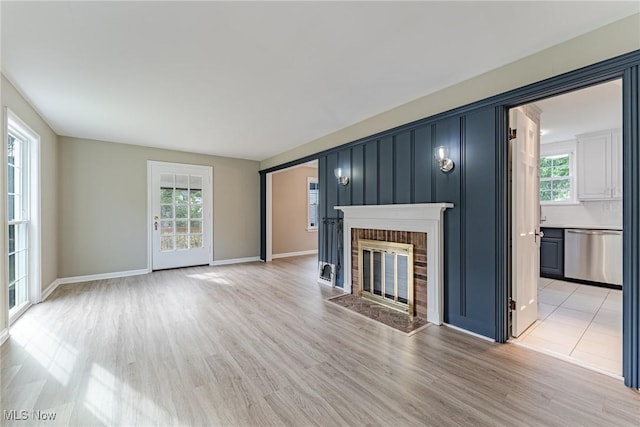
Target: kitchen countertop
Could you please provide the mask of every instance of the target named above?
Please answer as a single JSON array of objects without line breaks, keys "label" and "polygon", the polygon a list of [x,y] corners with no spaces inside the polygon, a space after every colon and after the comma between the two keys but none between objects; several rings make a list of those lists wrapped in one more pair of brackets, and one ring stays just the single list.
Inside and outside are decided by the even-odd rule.
[{"label": "kitchen countertop", "polygon": [[565,224],[566,225],[551,224],[543,223],[539,225],[542,228],[551,228],[574,229],[582,229],[605,230],[614,230],[621,231],[623,226],[609,226],[587,225]]}]

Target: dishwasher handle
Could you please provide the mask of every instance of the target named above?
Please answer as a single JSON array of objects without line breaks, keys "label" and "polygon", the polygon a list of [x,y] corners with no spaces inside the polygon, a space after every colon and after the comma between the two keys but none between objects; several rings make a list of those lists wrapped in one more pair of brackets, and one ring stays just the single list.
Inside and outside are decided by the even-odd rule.
[{"label": "dishwasher handle", "polygon": [[606,230],[592,230],[570,229],[566,229],[565,231],[569,233],[579,234],[596,235],[621,235],[622,231]]}]

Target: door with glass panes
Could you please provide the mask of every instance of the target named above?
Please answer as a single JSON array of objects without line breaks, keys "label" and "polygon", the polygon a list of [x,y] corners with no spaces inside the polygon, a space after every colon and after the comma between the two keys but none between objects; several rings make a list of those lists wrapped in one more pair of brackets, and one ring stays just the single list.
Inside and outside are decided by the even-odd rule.
[{"label": "door with glass panes", "polygon": [[212,180],[212,167],[156,162],[149,162],[151,174],[152,216],[151,220],[152,244],[152,268],[155,270],[209,264],[211,260],[212,228],[211,222]]}]

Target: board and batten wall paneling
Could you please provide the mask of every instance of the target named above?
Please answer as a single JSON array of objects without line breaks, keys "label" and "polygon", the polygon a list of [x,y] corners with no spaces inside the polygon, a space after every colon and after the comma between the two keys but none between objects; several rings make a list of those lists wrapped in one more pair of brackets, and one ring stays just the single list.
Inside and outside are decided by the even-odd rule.
[{"label": "board and batten wall paneling", "polygon": [[497,246],[495,225],[496,207],[496,184],[495,121],[495,109],[488,108],[465,115],[463,120],[461,162],[465,166],[461,169],[462,181],[462,193],[464,198],[462,231],[463,239],[461,258],[463,264],[465,292],[465,319],[472,319],[476,322],[475,329],[480,331],[484,335],[492,336],[495,317],[495,286],[497,278],[496,265]]},{"label": "board and batten wall paneling", "polygon": [[393,204],[394,178],[394,137],[387,137],[379,140],[378,151],[378,204],[382,205]]},{"label": "board and batten wall paneling", "polygon": [[[319,225],[319,243],[318,248],[320,261],[331,263],[336,266],[336,283],[339,287],[343,284],[343,273],[337,266],[344,264],[343,260],[338,261],[338,236],[334,227],[328,227],[321,219],[329,219],[342,218],[343,212],[333,208],[340,205],[352,205],[351,193],[354,180],[352,176],[351,155],[351,148],[320,157],[320,166],[318,171],[320,186],[320,198],[319,198],[321,217]],[[338,166],[342,170],[342,174],[350,178],[350,183],[346,186],[339,184],[335,175],[335,170]]]},{"label": "board and batten wall paneling", "polygon": [[432,125],[425,125],[414,130],[413,159],[412,157],[414,177],[413,178],[413,202],[418,203],[428,203],[432,201],[432,186],[435,181],[432,177],[435,173],[435,168],[430,166],[434,163],[432,144]]},{"label": "board and batten wall paneling", "polygon": [[351,189],[352,205],[364,205],[364,145],[359,145],[352,148],[351,153],[352,164],[350,185]]},{"label": "board and batten wall paneling", "polygon": [[[349,177],[351,182],[351,150],[348,149],[338,151],[337,167],[341,168],[343,175]],[[352,205],[352,185],[338,185],[337,205]],[[335,217],[336,216],[342,217],[342,211],[334,210]]]},{"label": "board and batten wall paneling", "polygon": [[378,140],[373,140],[364,144],[364,152],[365,156],[364,163],[364,177],[365,205],[374,205],[378,204]]},{"label": "board and batten wall paneling", "polygon": [[[333,164],[340,164],[344,171],[346,159],[351,160],[350,184],[346,187],[329,185],[321,189],[321,204],[326,199],[329,211],[336,200],[343,205],[407,203],[452,202],[456,208],[445,211],[444,242],[445,322],[491,337],[495,331],[495,284],[496,244],[494,234],[495,200],[491,189],[495,186],[494,162],[495,108],[485,108],[465,115],[448,118],[380,138],[367,141],[321,157],[330,167],[320,169],[319,174],[322,181],[330,175],[333,182]],[[434,148],[441,145],[447,146],[456,165],[451,173],[445,174],[441,172],[433,155]],[[350,186],[351,198],[343,198],[342,193]],[[342,274],[338,274],[338,282],[342,286]],[[319,249],[324,255],[324,247]]]},{"label": "board and batten wall paneling", "polygon": [[404,132],[395,137],[394,154],[394,176],[393,180],[394,188],[394,203],[401,204],[405,204],[412,203],[412,189],[413,181],[412,177],[414,165],[411,158],[412,152],[412,132]]},{"label": "board and batten wall paneling", "polygon": [[[337,167],[340,167],[344,176],[348,176],[350,180],[349,184],[345,186],[338,184],[337,187],[337,201],[336,206],[343,205],[352,205],[352,187],[351,183],[352,167],[352,158],[351,149],[348,148],[343,150],[338,151],[337,163]],[[338,264],[340,254],[339,254],[337,250],[332,260],[341,267],[336,269],[336,281],[339,285],[343,284],[344,271],[342,267],[344,264],[344,260],[342,256]],[[332,216],[341,218],[344,216],[342,211],[333,209]],[[342,242],[335,241],[334,244],[339,245],[342,249]],[[336,232],[335,236],[341,239],[342,234]]]},{"label": "board and batten wall paneling", "polygon": [[465,291],[463,279],[461,260],[461,214],[463,207],[461,202],[460,187],[460,174],[464,167],[460,160],[460,117],[453,117],[435,122],[432,131],[432,147],[445,146],[449,147],[449,156],[455,162],[455,167],[451,172],[446,174],[441,172],[437,162],[432,154],[429,160],[430,167],[434,172],[434,194],[432,198],[432,202],[449,202],[454,204],[454,208],[446,211],[444,222],[444,266],[443,277],[445,285],[444,292],[444,299],[445,303],[444,316],[445,322],[460,326],[464,320],[464,299]]},{"label": "board and batten wall paneling", "polygon": [[334,172],[338,164],[338,153],[333,153],[327,156],[326,170],[327,176],[325,190],[326,188],[326,200],[327,204],[326,211],[326,218],[332,218],[336,217],[340,214],[333,208],[338,205],[338,194],[339,186]]},{"label": "board and batten wall paneling", "polygon": [[[342,213],[333,208],[338,205],[339,195],[339,191],[347,191],[340,188],[344,187],[338,183],[334,172],[339,163],[339,153],[335,152],[325,156],[320,157],[319,177],[320,187],[320,204],[321,220],[319,226],[319,260],[336,265],[344,263],[338,262],[337,243],[336,235],[333,229],[326,227],[322,220],[326,218],[338,218]],[[336,283],[338,286],[342,286],[342,273],[337,270]],[[348,166],[345,160],[345,167],[349,167]],[[343,155],[343,160],[347,157]]]}]

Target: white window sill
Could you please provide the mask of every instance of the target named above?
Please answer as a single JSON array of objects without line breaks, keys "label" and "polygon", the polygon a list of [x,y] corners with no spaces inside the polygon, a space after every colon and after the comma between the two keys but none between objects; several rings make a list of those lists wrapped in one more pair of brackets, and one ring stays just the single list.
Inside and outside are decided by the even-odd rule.
[{"label": "white window sill", "polygon": [[560,202],[542,202],[541,200],[540,205],[543,206],[577,206],[581,205],[581,203],[576,201]]},{"label": "white window sill", "polygon": [[318,230],[318,228],[316,227],[314,228],[307,228],[305,229],[309,232],[317,232]]}]

